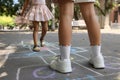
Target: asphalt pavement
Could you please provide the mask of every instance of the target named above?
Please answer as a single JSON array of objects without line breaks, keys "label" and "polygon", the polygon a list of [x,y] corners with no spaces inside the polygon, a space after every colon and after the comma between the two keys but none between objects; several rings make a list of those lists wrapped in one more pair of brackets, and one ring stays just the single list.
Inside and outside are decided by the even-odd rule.
[{"label": "asphalt pavement", "polygon": [[[102,52],[104,56],[105,60],[105,65],[106,65],[105,69],[95,69],[88,63],[89,57],[90,59],[89,46],[89,39],[86,30],[74,30],[72,36],[71,56],[72,66],[73,71],[72,73],[64,74],[57,72],[49,68],[49,64],[51,61],[51,60],[55,58],[55,56],[60,54],[59,50],[58,35],[58,31],[48,32],[45,38],[45,47],[41,47],[41,51],[39,52],[33,52],[32,49],[33,45],[32,36],[32,32],[27,31],[4,31],[0,32],[0,80],[120,80],[120,30],[118,29],[112,29],[107,30],[101,30],[102,36]],[[42,32],[39,32],[39,37],[41,33]]]}]

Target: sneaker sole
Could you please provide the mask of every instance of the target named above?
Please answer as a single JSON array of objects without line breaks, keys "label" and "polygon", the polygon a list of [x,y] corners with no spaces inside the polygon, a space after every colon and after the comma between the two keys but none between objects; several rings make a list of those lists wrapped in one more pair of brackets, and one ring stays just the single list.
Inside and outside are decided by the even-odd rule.
[{"label": "sneaker sole", "polygon": [[98,69],[105,69],[105,66],[99,67],[94,66],[91,62],[89,62],[90,66],[91,64],[93,68]]},{"label": "sneaker sole", "polygon": [[40,50],[32,50],[35,52],[40,52]]},{"label": "sneaker sole", "polygon": [[49,68],[57,72],[64,73],[62,74],[72,73],[72,71],[67,71],[65,72],[61,71],[56,70],[58,69],[53,69],[50,65]]}]

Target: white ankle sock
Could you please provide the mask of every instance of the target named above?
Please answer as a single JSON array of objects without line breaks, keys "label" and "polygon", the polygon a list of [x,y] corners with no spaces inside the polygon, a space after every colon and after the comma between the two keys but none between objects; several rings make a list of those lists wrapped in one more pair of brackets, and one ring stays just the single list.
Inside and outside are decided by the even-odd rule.
[{"label": "white ankle sock", "polygon": [[97,46],[91,46],[91,52],[92,50],[91,54],[93,58],[94,57],[97,56],[102,55],[101,50],[101,46],[95,45]]},{"label": "white ankle sock", "polygon": [[71,46],[60,46],[60,48],[61,60],[70,59],[70,50]]}]

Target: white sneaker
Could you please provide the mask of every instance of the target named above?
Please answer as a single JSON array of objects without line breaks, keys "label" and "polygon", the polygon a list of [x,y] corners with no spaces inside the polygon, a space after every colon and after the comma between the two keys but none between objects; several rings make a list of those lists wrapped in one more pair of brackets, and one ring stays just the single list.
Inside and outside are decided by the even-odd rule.
[{"label": "white sneaker", "polygon": [[89,63],[93,65],[94,68],[99,69],[104,69],[105,68],[104,59],[102,55],[98,55],[100,56],[93,57],[92,56],[89,62]]},{"label": "white sneaker", "polygon": [[67,73],[72,72],[71,62],[70,59],[68,59],[60,60],[59,56],[56,60],[54,60],[50,63],[50,67],[55,70],[62,73]]}]

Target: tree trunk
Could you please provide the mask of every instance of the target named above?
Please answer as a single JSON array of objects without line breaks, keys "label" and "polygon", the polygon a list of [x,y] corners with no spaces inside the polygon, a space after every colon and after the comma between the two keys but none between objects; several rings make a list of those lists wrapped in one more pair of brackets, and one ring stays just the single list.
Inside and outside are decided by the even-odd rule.
[{"label": "tree trunk", "polygon": [[[55,18],[53,18],[52,21],[52,25],[51,26],[53,32],[55,29]],[[51,6],[52,8],[52,12],[54,16],[55,14],[55,6],[52,2]]]},{"label": "tree trunk", "polygon": [[[55,7],[53,3],[51,3],[51,0],[46,0],[47,5],[49,9],[50,9],[53,14],[54,16],[55,14]],[[56,30],[55,29],[55,19],[53,17],[52,22],[52,24],[50,26],[52,31]]]},{"label": "tree trunk", "polygon": [[[101,15],[100,14],[98,18],[99,18],[100,25],[102,29],[104,29],[105,23],[105,16]],[[105,8],[105,0],[99,0],[101,9],[104,10]]]},{"label": "tree trunk", "polygon": [[99,15],[98,18],[98,20],[100,24],[100,28],[103,29],[104,29],[105,21],[105,16],[101,15]]},{"label": "tree trunk", "polygon": [[110,13],[106,14],[105,19],[105,24],[104,28],[107,29],[111,29],[110,26],[110,18],[109,14]]}]

